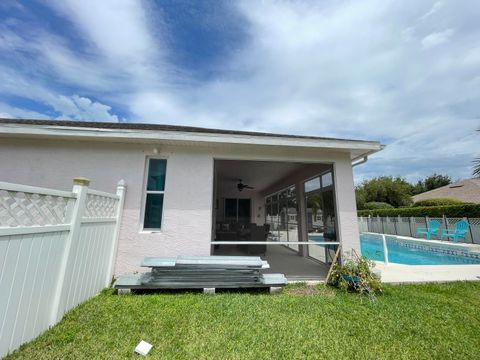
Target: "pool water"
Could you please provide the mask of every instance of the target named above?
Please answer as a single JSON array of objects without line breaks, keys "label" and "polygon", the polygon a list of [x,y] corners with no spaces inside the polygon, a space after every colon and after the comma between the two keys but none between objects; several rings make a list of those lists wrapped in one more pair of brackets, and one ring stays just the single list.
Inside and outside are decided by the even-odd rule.
[{"label": "pool water", "polygon": [[[424,245],[411,241],[398,239],[394,236],[386,236],[387,244],[389,262],[412,265],[443,265],[480,264],[480,258],[476,255],[470,254],[464,250],[457,250],[451,247],[447,248],[428,244]],[[372,260],[380,261],[384,261],[384,257],[382,240],[381,235],[361,234],[360,239],[361,254]]]}]

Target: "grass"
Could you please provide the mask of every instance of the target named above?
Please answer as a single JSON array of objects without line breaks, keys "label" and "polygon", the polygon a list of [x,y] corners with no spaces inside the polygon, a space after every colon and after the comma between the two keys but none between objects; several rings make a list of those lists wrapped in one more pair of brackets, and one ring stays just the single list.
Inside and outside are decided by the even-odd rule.
[{"label": "grass", "polygon": [[6,359],[75,359],[138,358],[132,351],[141,339],[154,344],[148,357],[162,359],[300,359],[304,358],[369,359],[478,359],[480,344],[480,283],[451,283],[445,284],[386,286],[385,293],[373,304],[365,298],[324,287],[290,286],[282,294],[272,295],[261,293],[223,293],[212,295],[193,293],[128,295],[118,296],[108,289],[72,311],[56,326],[10,355]]}]

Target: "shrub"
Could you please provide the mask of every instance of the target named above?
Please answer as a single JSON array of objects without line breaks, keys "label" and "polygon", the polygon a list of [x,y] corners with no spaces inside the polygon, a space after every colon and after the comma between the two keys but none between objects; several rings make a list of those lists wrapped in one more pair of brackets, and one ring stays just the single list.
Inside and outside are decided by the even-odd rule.
[{"label": "shrub", "polygon": [[460,205],[440,206],[409,207],[390,209],[362,210],[358,211],[358,216],[385,216],[420,217],[425,216],[436,217],[440,217],[444,215],[448,217],[480,217],[480,204],[464,204]]},{"label": "shrub", "polygon": [[426,206],[424,207],[433,206],[439,206],[458,205],[463,204],[465,203],[461,201],[456,199],[446,198],[431,198],[433,199],[428,199],[416,201],[412,206],[415,207]]},{"label": "shrub", "polygon": [[364,204],[364,209],[371,210],[377,209],[381,209],[394,208],[393,206],[387,203],[383,202],[369,202]]},{"label": "shrub", "polygon": [[[374,262],[364,257],[347,260],[344,265],[336,264],[333,265],[332,272],[328,282],[329,285],[342,289],[346,291],[351,291],[359,293],[367,293],[368,295],[369,290],[373,293],[381,293],[382,291],[380,280],[373,274],[372,269],[375,265]],[[358,278],[360,286],[352,286],[352,283],[348,279],[353,277]]]}]

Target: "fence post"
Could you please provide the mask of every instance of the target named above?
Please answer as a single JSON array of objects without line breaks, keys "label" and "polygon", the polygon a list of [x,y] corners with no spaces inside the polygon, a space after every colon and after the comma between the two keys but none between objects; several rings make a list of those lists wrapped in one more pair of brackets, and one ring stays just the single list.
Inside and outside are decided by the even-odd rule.
[{"label": "fence post", "polygon": [[413,237],[413,231],[412,229],[414,225],[414,221],[413,217],[409,217],[410,221],[409,220],[410,236]]},{"label": "fence post", "polygon": [[115,263],[118,247],[118,242],[119,238],[120,228],[122,218],[126,189],[126,183],[123,179],[118,182],[116,194],[120,197],[117,206],[116,219],[115,228],[112,241],[112,246],[108,263],[109,268],[108,269],[105,284],[106,287],[109,287],[113,274]]},{"label": "fence post", "polygon": [[62,315],[61,300],[63,290],[65,282],[65,277],[72,248],[72,244],[78,241],[80,230],[81,222],[86,203],[88,188],[91,180],[84,178],[78,177],[73,179],[74,186],[73,187],[72,192],[76,194],[76,199],[74,204],[70,211],[70,229],[66,240],[64,249],[60,264],[58,277],[54,294],[52,300],[52,305],[49,325],[53,327]]},{"label": "fence post", "polygon": [[382,240],[384,255],[384,260],[385,264],[387,264],[389,263],[388,256],[388,251],[386,242],[386,238],[385,234],[382,234]]},{"label": "fence post", "polygon": [[[399,235],[399,228],[401,221],[401,217],[402,216],[398,215],[397,222],[396,233],[395,235]],[[400,227],[400,228],[404,228],[402,227],[404,226]]]}]

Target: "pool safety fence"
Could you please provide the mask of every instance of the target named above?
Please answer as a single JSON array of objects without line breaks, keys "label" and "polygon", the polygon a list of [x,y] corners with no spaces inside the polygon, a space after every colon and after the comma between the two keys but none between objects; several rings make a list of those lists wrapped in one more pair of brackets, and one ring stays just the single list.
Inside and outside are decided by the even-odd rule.
[{"label": "pool safety fence", "polygon": [[443,230],[453,231],[456,223],[461,220],[466,220],[469,224],[469,228],[465,239],[465,243],[480,244],[480,218],[462,218],[436,217],[391,217],[370,216],[358,218],[359,232],[367,232],[410,237],[417,237],[416,232],[418,228],[428,228],[428,225],[431,220],[438,220],[441,226],[436,235],[432,236],[432,239],[450,241],[453,240],[445,238],[441,239],[441,235]]}]

